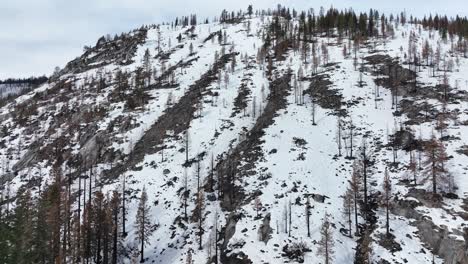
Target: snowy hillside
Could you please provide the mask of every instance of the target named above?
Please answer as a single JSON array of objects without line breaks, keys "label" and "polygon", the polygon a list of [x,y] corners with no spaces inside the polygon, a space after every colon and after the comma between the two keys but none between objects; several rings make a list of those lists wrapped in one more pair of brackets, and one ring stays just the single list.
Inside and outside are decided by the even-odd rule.
[{"label": "snowy hillside", "polygon": [[[102,38],[47,83],[0,108],[1,132],[2,196],[0,222],[4,225],[18,225],[16,218],[26,189],[31,191],[31,203],[39,202],[37,211],[30,218],[31,227],[42,223],[50,227],[52,235],[43,244],[51,250],[42,258],[69,263],[88,260],[92,263],[134,263],[141,260],[141,212],[150,214],[145,228],[144,259],[146,263],[236,263],[325,263],[326,256],[338,263],[468,263],[468,175],[468,61],[462,49],[466,41],[400,18],[372,19],[372,36],[360,37],[334,29],[319,29],[306,37],[300,15],[289,17],[281,13],[264,11],[251,15],[227,15],[214,22],[186,26],[170,24],[146,26],[114,38]],[[147,210],[140,211],[143,189],[147,194]],[[13,263],[14,254],[4,253],[3,263]],[[9,252],[5,237],[0,249]],[[386,235],[387,211],[390,231]]]}]

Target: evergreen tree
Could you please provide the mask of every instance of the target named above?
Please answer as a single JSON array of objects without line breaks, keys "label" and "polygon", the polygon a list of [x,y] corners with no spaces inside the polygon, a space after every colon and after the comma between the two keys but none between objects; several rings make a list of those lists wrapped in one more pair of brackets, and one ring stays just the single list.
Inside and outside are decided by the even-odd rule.
[{"label": "evergreen tree", "polygon": [[31,192],[28,190],[20,194],[17,198],[17,205],[14,211],[13,217],[12,230],[14,235],[13,246],[13,255],[11,259],[12,263],[24,264],[33,262],[32,255],[33,243],[31,234],[32,232],[32,226],[34,211],[34,206],[31,195]]},{"label": "evergreen tree", "polygon": [[422,183],[431,182],[432,188],[432,193],[436,195],[439,189],[445,190],[444,188],[448,186],[449,180],[450,175],[446,168],[445,164],[447,159],[448,159],[445,147],[441,141],[437,140],[433,134],[430,140],[426,145],[425,149],[426,155],[426,159],[423,164],[425,169],[424,170],[425,176]]},{"label": "evergreen tree", "polygon": [[383,201],[382,201],[385,208],[386,214],[386,234],[387,238],[390,234],[389,221],[389,214],[391,199],[392,193],[392,189],[391,180],[387,168],[385,168],[385,172],[383,186]]},{"label": "evergreen tree", "polygon": [[145,186],[142,191],[142,192],[137,210],[136,220],[135,225],[135,233],[136,237],[140,244],[140,261],[141,263],[145,262],[144,255],[144,249],[145,245],[149,244],[149,239],[154,230],[153,224],[151,224],[150,206],[148,204],[148,198]]},{"label": "evergreen tree", "polygon": [[321,238],[321,239],[318,243],[318,251],[317,253],[322,256],[323,256],[324,260],[324,264],[331,264],[333,260],[334,250],[334,241],[332,228],[331,223],[329,219],[329,215],[327,214],[326,213],[320,230]]}]

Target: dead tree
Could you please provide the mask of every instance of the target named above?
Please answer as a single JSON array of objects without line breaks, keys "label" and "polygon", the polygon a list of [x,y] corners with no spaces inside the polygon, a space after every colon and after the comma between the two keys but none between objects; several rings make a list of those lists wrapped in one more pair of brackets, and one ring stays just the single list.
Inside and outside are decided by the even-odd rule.
[{"label": "dead tree", "polygon": [[310,198],[308,195],[306,199],[305,210],[306,217],[307,233],[307,237],[310,237],[310,225],[311,207]]},{"label": "dead tree", "polygon": [[343,213],[346,218],[349,226],[349,237],[352,237],[352,215],[353,205],[354,195],[352,189],[348,188],[345,193],[343,197]]},{"label": "dead tree", "polygon": [[432,185],[432,193],[437,194],[438,189],[442,189],[448,185],[450,175],[446,168],[445,163],[448,158],[446,152],[445,147],[442,142],[436,139],[434,135],[432,135],[430,141],[426,145],[425,149],[426,159],[423,164],[425,169],[424,170],[425,177],[423,181],[424,183],[430,181]]},{"label": "dead tree", "polygon": [[332,261],[334,257],[333,258],[334,252],[334,243],[333,232],[330,220],[329,219],[329,215],[327,214],[326,213],[320,230],[321,238],[319,242],[318,243],[318,249],[317,253],[324,258],[324,263],[327,264],[331,264]]},{"label": "dead tree", "polygon": [[389,212],[391,200],[392,192],[392,187],[391,180],[389,176],[388,170],[389,169],[385,168],[385,172],[383,186],[383,198],[382,202],[386,212],[386,235],[388,238],[390,234],[389,221]]}]

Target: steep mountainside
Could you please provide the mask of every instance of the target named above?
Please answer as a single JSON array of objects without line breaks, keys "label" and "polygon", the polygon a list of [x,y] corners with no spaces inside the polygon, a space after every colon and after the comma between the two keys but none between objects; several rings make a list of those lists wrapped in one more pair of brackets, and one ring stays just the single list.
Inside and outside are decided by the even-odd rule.
[{"label": "steep mountainside", "polygon": [[[185,25],[151,25],[111,38],[102,38],[43,85],[11,101],[0,109],[0,155],[2,168],[1,187],[0,233],[12,228],[20,239],[4,235],[0,240],[1,263],[78,263],[86,259],[93,263],[135,263],[141,256],[140,198],[146,190],[149,226],[143,230],[147,241],[143,246],[145,263],[252,263],[326,263],[324,255],[330,255],[335,263],[468,263],[468,75],[467,42],[464,36],[406,21],[404,15],[388,18],[373,15],[364,18],[365,29],[353,28],[336,17],[338,26],[323,26],[331,11],[311,25],[312,16],[289,15],[289,11],[261,12],[251,15],[223,13],[219,21],[201,24],[191,21]],[[21,257],[15,253],[18,247],[30,252]],[[30,231],[17,231],[30,223]],[[30,217],[21,214],[27,207]],[[39,239],[41,230],[48,234]]]}]

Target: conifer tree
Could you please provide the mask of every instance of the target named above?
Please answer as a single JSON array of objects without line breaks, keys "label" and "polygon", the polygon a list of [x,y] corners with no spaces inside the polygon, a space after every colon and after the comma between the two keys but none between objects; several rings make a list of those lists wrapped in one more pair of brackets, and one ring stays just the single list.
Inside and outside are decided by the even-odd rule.
[{"label": "conifer tree", "polygon": [[318,243],[318,251],[317,253],[322,256],[324,260],[324,264],[331,264],[334,258],[334,243],[333,232],[330,220],[329,219],[329,215],[327,214],[326,213],[320,230],[321,238],[319,242]]},{"label": "conifer tree", "polygon": [[385,208],[386,214],[386,234],[387,238],[390,234],[389,221],[389,214],[391,199],[392,193],[392,189],[391,180],[389,176],[388,170],[389,169],[385,168],[385,172],[383,186],[383,201],[382,201]]},{"label": "conifer tree", "polygon": [[111,263],[113,264],[117,264],[118,260],[119,253],[119,249],[118,245],[120,237],[119,234],[119,224],[120,202],[120,196],[118,192],[114,190],[110,203],[110,207],[112,215],[112,250]]},{"label": "conifer tree", "polygon": [[436,195],[439,189],[445,190],[443,189],[448,185],[449,177],[450,177],[445,165],[447,159],[448,159],[445,147],[442,142],[436,139],[433,133],[430,140],[425,147],[426,159],[423,164],[425,169],[424,170],[425,176],[422,183],[431,182],[432,188],[432,193]]},{"label": "conifer tree", "polygon": [[348,225],[349,232],[349,236],[352,237],[352,215],[353,205],[354,195],[352,189],[348,188],[345,193],[343,197],[343,215],[345,216],[349,226]]},{"label": "conifer tree", "polygon": [[204,217],[205,201],[204,192],[201,190],[200,190],[197,195],[197,199],[198,219],[198,232],[197,232],[199,239],[199,250],[203,249],[203,245],[202,238],[203,240],[203,235],[205,231],[203,226],[204,222]]},{"label": "conifer tree", "polygon": [[12,224],[13,240],[13,250],[12,254],[11,263],[25,264],[33,262],[32,256],[33,244],[31,233],[32,233],[32,226],[34,211],[34,205],[32,199],[30,190],[26,190],[20,194],[17,198],[17,204],[15,208],[12,216],[13,220]]},{"label": "conifer tree", "polygon": [[140,261],[141,263],[145,262],[144,255],[144,251],[145,245],[149,244],[149,239],[154,230],[154,227],[151,223],[150,207],[148,204],[148,198],[145,186],[142,191],[142,192],[137,210],[137,213],[135,223],[135,232],[136,238],[139,242],[140,246]]}]

